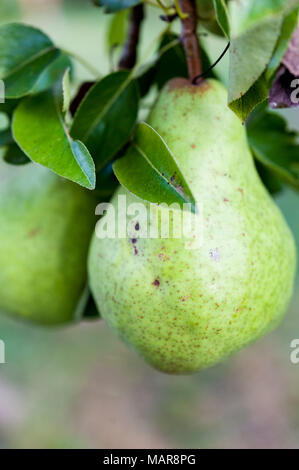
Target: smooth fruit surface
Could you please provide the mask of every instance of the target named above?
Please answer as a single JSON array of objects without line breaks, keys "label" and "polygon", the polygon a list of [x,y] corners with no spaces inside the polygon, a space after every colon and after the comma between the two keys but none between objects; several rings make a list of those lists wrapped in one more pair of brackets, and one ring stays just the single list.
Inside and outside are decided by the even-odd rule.
[{"label": "smooth fruit surface", "polygon": [[86,260],[90,239],[95,223],[95,202],[92,194],[76,185],[63,179],[46,169],[34,164],[30,164],[20,167],[5,164],[1,164],[0,193],[0,311],[24,318],[42,324],[57,324],[67,322],[73,319],[75,310],[86,283]]},{"label": "smooth fruit surface", "polygon": [[[261,182],[248,147],[245,128],[227,105],[227,92],[221,84],[214,80],[205,81],[199,86],[193,86],[183,79],[175,79],[166,85],[149,117],[149,122],[165,140],[174,154],[200,208],[202,244],[198,249],[186,249],[186,239],[140,239],[136,231],[136,239],[100,239],[94,236],[89,258],[89,273],[91,287],[102,314],[110,327],[157,369],[170,373],[190,373],[213,365],[275,327],[282,318],[291,296],[296,262],[295,245],[290,231],[282,215]],[[112,200],[117,212],[117,195],[126,193],[129,203],[141,200],[120,188]]]}]

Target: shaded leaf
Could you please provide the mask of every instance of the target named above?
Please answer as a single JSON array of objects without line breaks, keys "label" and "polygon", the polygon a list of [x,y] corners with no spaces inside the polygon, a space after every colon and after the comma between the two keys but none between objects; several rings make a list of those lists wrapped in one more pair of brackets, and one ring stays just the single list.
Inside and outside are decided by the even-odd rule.
[{"label": "shaded leaf", "polygon": [[6,162],[13,165],[22,165],[26,164],[30,162],[30,160],[19,147],[14,141],[11,145],[9,145],[3,157]]},{"label": "shaded leaf", "polygon": [[229,2],[232,33],[234,38],[246,32],[259,26],[263,23],[275,21],[280,17],[298,4],[298,0],[239,0],[237,1]]},{"label": "shaded leaf", "polygon": [[93,0],[94,5],[105,7],[105,12],[109,13],[117,11],[124,9],[130,8],[142,2],[140,1],[142,0]]},{"label": "shaded leaf", "polygon": [[4,147],[12,143],[13,143],[13,139],[11,133],[11,129],[9,128],[5,129],[0,131],[0,147]]},{"label": "shaded leaf", "polygon": [[68,111],[71,103],[71,99],[70,82],[70,67],[69,69],[68,67],[63,76],[62,82],[63,100],[63,105],[62,110],[65,114]]},{"label": "shaded leaf", "polygon": [[9,99],[5,100],[5,103],[0,103],[0,113],[4,113],[8,115],[9,116],[11,116],[14,110],[17,106],[19,104],[19,100],[7,100]]},{"label": "shaded leaf", "polygon": [[[154,80],[157,84],[160,90],[165,84],[167,82],[173,78],[180,77],[188,78],[188,71],[185,53],[183,47],[179,41],[178,35],[171,33],[166,33],[163,37],[159,48],[159,52],[156,63],[152,66],[155,71],[155,75]],[[203,47],[201,48],[202,56],[202,66],[204,71],[208,70],[211,64],[210,60]],[[213,70],[206,75],[206,77],[215,77]]]},{"label": "shaded leaf", "polygon": [[66,69],[70,68],[70,75],[72,71],[72,64],[70,58],[65,54],[60,54],[58,58],[51,63],[44,71],[40,76],[37,82],[31,92],[35,94],[40,93],[49,89],[58,81],[62,79],[61,78]]},{"label": "shaded leaf", "polygon": [[27,98],[22,101],[15,111],[13,117],[13,134],[14,138],[20,147],[30,159],[52,170],[59,175],[63,177],[71,180],[89,189],[94,189],[95,185],[95,170],[93,161],[85,145],[79,141],[72,140],[64,123],[61,114],[61,108],[57,98],[54,93],[49,91],[39,95],[35,95]]},{"label": "shaded leaf", "polygon": [[213,0],[216,16],[217,21],[225,36],[229,39],[230,35],[230,27],[228,10],[226,5],[225,0]]},{"label": "shaded leaf", "polygon": [[155,203],[179,203],[182,208],[185,203],[191,203],[193,212],[195,210],[195,201],[191,191],[180,170],[175,158],[164,141],[156,131],[146,123],[141,123],[138,127],[134,143],[128,150],[125,156],[115,162],[113,166],[115,174],[120,183],[130,191],[142,199]]},{"label": "shaded leaf", "polygon": [[111,163],[110,163],[98,173],[97,174],[97,178],[95,191],[98,197],[101,198],[109,198],[112,196],[118,185],[118,182],[113,171],[113,168]]},{"label": "shaded leaf", "polygon": [[[177,35],[173,33],[166,33],[163,37],[159,49],[159,53],[155,68],[156,72],[155,80],[160,90],[166,82],[175,77],[188,77],[188,71],[185,53]],[[169,48],[167,47],[172,46]]]},{"label": "shaded leaf", "polygon": [[122,45],[126,38],[126,37],[128,14],[127,10],[120,10],[113,16],[109,26],[107,37],[107,44],[108,50],[117,45]]},{"label": "shaded leaf", "polygon": [[261,108],[250,120],[248,124],[248,139],[253,152],[256,159],[267,168],[273,172],[282,180],[298,189],[299,189],[299,145],[297,142],[298,135],[294,132],[288,131],[286,121],[280,116],[274,113],[268,112]]},{"label": "shaded leaf", "polygon": [[15,98],[19,98],[30,93],[41,75],[51,62],[59,56],[60,52],[46,35],[38,29],[22,24],[14,23],[0,26],[0,78],[5,82],[5,95],[7,99]]},{"label": "shaded leaf", "polygon": [[72,137],[81,141],[85,144],[93,156],[97,169],[104,167],[108,161],[112,159],[129,138],[134,127],[137,118],[139,102],[139,98],[138,87],[136,82],[129,71],[118,71],[107,76],[98,82],[88,91],[76,112],[71,130]]},{"label": "shaded leaf", "polygon": [[282,25],[281,31],[274,53],[269,64],[267,68],[266,75],[267,80],[271,80],[279,67],[284,57],[289,45],[298,22],[298,9],[295,9],[288,14],[284,19]]},{"label": "shaded leaf", "polygon": [[283,184],[281,181],[274,172],[267,167],[262,164],[257,160],[255,160],[255,162],[256,168],[264,185],[267,189],[269,193],[273,195],[279,193],[283,188]]},{"label": "shaded leaf", "polygon": [[268,94],[268,85],[264,73],[267,66],[271,58],[278,38],[280,33],[281,23],[281,18],[277,18],[262,25],[257,26],[239,37],[233,38],[231,42],[230,53],[229,80],[229,106],[244,122],[250,111],[261,102],[267,98]]},{"label": "shaded leaf", "polygon": [[75,320],[79,321],[90,320],[96,320],[101,318],[89,288],[88,285],[86,285],[82,295],[75,310],[74,315]]}]

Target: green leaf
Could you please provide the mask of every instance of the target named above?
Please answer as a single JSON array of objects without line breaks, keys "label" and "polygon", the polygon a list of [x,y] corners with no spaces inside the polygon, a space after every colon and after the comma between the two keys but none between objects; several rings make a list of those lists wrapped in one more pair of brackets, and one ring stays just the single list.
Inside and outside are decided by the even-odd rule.
[{"label": "green leaf", "polygon": [[282,26],[280,35],[273,55],[269,64],[267,68],[266,75],[267,80],[271,80],[274,76],[281,63],[284,56],[287,50],[293,34],[296,27],[298,23],[298,15],[299,9],[297,8],[289,13],[284,19]]},{"label": "green leaf", "polygon": [[0,103],[0,113],[4,113],[9,116],[11,116],[14,110],[17,106],[19,104],[19,100],[7,100],[9,99],[5,100],[5,103]]},{"label": "green leaf", "polygon": [[70,68],[70,76],[72,72],[72,64],[70,58],[65,54],[60,54],[57,59],[52,62],[44,71],[40,76],[37,82],[34,87],[31,91],[32,94],[35,94],[43,92],[51,88],[60,80],[66,69]]},{"label": "green leaf", "polygon": [[110,199],[113,194],[118,186],[118,182],[115,176],[113,171],[112,164],[110,163],[97,174],[97,178],[95,191],[97,196],[101,199],[105,199],[109,198]]},{"label": "green leaf", "polygon": [[291,9],[298,5],[298,0],[238,0],[229,2],[232,33],[233,37],[236,37],[246,32],[251,29],[255,28],[265,22],[272,21],[276,21],[278,17],[286,13]]},{"label": "green leaf", "polygon": [[252,109],[268,97],[268,85],[263,74],[272,56],[281,28],[281,18],[276,18],[245,33],[238,37],[231,40],[229,73],[230,77],[229,84],[229,107],[244,121]]},{"label": "green leaf", "polygon": [[128,15],[128,10],[122,10],[113,15],[113,16],[109,26],[107,37],[107,44],[108,50],[117,45],[122,45],[126,38],[127,25]]},{"label": "green leaf", "polygon": [[4,80],[5,86],[5,94],[8,99],[15,98],[19,98],[28,94],[32,91],[39,78],[48,65],[58,57],[60,52],[46,35],[39,30],[23,24],[12,23],[0,26],[0,79]]},{"label": "green leaf", "polygon": [[230,35],[230,26],[228,10],[226,5],[225,0],[213,0],[216,16],[217,21],[225,36],[229,39]]},{"label": "green leaf", "polygon": [[26,164],[30,162],[30,160],[19,147],[14,141],[11,145],[9,145],[3,157],[6,162],[13,165],[22,165]]},{"label": "green leaf", "polygon": [[267,167],[262,164],[257,160],[255,160],[255,162],[256,168],[263,183],[269,192],[269,193],[273,195],[278,193],[283,190],[284,185],[274,172]]},{"label": "green leaf", "polygon": [[126,142],[129,138],[136,122],[138,112],[139,100],[139,96],[137,84],[129,71],[118,71],[105,77],[93,86],[85,96],[76,113],[74,119],[71,129],[71,136],[75,139],[82,141],[87,147],[91,153],[95,161],[98,170],[104,167],[114,156]]},{"label": "green leaf", "polygon": [[63,100],[63,105],[62,109],[64,113],[68,112],[71,102],[70,80],[70,67],[69,69],[68,67],[63,76],[62,82]]},{"label": "green leaf", "polygon": [[165,33],[162,39],[159,49],[159,53],[157,62],[155,67],[156,73],[155,81],[158,85],[159,89],[163,87],[166,82],[175,77],[188,77],[188,70],[187,66],[186,57],[182,46],[179,42],[179,38],[176,34],[169,32],[171,33]]},{"label": "green leaf", "polygon": [[[186,60],[186,55],[177,35],[168,31],[164,35],[160,44],[159,51],[156,63],[152,66],[155,72],[154,82],[156,82],[160,90],[163,87],[165,83],[173,78],[180,77],[188,78],[188,70]],[[210,67],[211,63],[203,47],[202,48],[202,66],[204,71]],[[216,75],[212,72],[207,75],[207,77],[213,77]]]},{"label": "green leaf", "polygon": [[13,138],[12,137],[10,128],[8,128],[0,131],[0,147],[5,147],[13,142]]},{"label": "green leaf", "polygon": [[147,201],[154,203],[179,203],[182,208],[185,203],[191,203],[192,207],[192,211],[195,211],[195,201],[191,191],[180,170],[175,158],[164,141],[156,131],[146,123],[141,123],[138,127],[134,143],[128,150],[125,156],[115,162],[113,166],[115,174],[120,183],[130,191],[139,197]]},{"label": "green leaf", "polygon": [[101,317],[93,298],[88,285],[86,285],[74,313],[74,317],[77,321],[96,320],[100,319]]},{"label": "green leaf", "polygon": [[65,125],[61,115],[61,108],[57,98],[53,92],[48,91],[42,94],[29,97],[23,100],[14,112],[13,119],[13,134],[14,138],[20,147],[30,159],[52,170],[59,175],[75,182],[89,189],[95,189],[95,170],[93,161],[85,145],[79,141],[72,140]]},{"label": "green leaf", "polygon": [[141,0],[93,0],[93,1],[95,5],[105,7],[105,11],[108,13],[115,12],[124,9],[130,8],[137,5],[137,4],[141,3]]},{"label": "green leaf", "polygon": [[298,135],[294,132],[288,131],[286,122],[279,114],[268,112],[261,108],[249,121],[248,126],[248,136],[249,142],[255,157],[259,162],[278,176],[282,180],[299,190],[299,145],[297,141]]}]

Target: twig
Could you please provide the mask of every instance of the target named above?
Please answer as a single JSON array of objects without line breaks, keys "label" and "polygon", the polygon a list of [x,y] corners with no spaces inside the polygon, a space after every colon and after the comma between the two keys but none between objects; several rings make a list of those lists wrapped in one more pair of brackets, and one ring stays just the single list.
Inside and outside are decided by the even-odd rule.
[{"label": "twig", "polygon": [[[144,12],[142,3],[133,8],[131,13],[129,31],[127,40],[124,46],[124,49],[120,60],[118,66],[119,69],[131,69],[135,66],[137,57],[137,48],[139,40],[141,24],[144,17]],[[81,86],[71,104],[70,110],[72,115],[74,115],[80,104],[89,90],[96,82],[84,82]]]},{"label": "twig", "polygon": [[[202,69],[201,52],[199,43],[197,35],[197,20],[196,7],[195,0],[179,0],[180,7],[183,13],[189,15],[185,18],[181,18],[182,28],[180,39],[185,51],[188,69],[189,77],[190,81],[193,83],[194,78],[198,76],[202,73]],[[199,84],[200,80],[196,83]]]},{"label": "twig", "polygon": [[137,57],[137,50],[140,34],[141,26],[144,16],[144,11],[143,4],[139,4],[133,8],[130,15],[130,23],[128,35],[127,39],[124,46],[123,52],[118,65],[120,69],[131,69],[135,66]]}]

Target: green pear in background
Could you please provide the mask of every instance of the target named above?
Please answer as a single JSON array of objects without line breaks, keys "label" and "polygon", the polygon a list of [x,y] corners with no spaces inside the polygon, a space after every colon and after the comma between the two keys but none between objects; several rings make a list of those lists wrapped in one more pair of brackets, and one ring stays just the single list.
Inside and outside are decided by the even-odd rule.
[{"label": "green pear in background", "polygon": [[[137,222],[135,238],[100,239],[94,235],[89,258],[90,285],[102,315],[112,329],[157,369],[170,373],[191,373],[215,364],[274,328],[283,317],[291,296],[295,271],[296,257],[294,241],[285,220],[263,185],[257,173],[247,142],[245,127],[227,105],[227,92],[221,84],[214,80],[203,81],[199,86],[194,86],[184,79],[175,79],[166,85],[151,113],[148,122],[164,139],[173,153],[200,209],[202,220],[202,241],[197,249],[187,249],[185,239],[137,238],[143,227]],[[113,199],[117,218],[117,195],[126,194],[128,204],[141,200],[120,188]]]},{"label": "green pear in background", "polygon": [[45,325],[55,325],[74,320],[75,311],[86,284],[86,261],[89,243],[95,223],[95,201],[91,193],[70,182],[59,177],[50,171],[33,163],[20,167],[1,163],[0,190],[0,311]]}]

